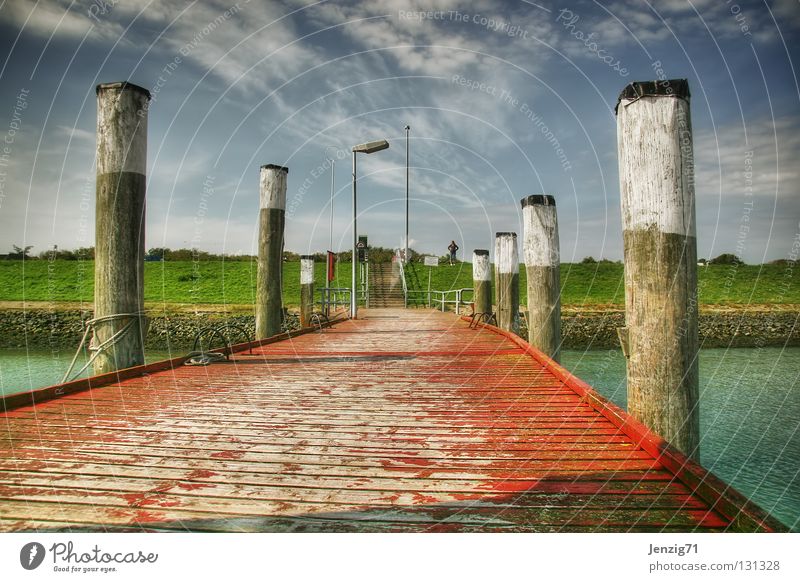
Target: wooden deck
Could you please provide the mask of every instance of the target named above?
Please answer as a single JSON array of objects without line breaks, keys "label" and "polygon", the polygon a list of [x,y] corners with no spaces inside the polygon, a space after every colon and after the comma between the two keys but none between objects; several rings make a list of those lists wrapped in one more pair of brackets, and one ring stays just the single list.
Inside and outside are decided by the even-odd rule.
[{"label": "wooden deck", "polygon": [[378,531],[698,531],[780,529],[780,525],[678,453],[522,341],[487,327],[475,330],[453,315],[421,310],[363,310],[363,319],[339,323],[321,333],[311,333],[237,354],[231,361],[204,367],[178,367],[131,378],[0,413],[0,530],[37,530]]}]

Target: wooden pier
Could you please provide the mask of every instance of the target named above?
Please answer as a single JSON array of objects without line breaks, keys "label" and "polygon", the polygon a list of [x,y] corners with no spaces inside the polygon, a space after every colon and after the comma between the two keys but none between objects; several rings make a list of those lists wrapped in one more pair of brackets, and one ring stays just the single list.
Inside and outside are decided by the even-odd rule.
[{"label": "wooden pier", "polygon": [[7,397],[0,412],[0,530],[359,531],[510,531],[535,532],[784,530],[776,521],[519,338],[487,325],[471,329],[467,320],[432,310],[361,310],[362,319],[341,321],[326,329],[236,352],[231,360],[202,367],[181,366],[179,361],[114,374],[20,397]]}]

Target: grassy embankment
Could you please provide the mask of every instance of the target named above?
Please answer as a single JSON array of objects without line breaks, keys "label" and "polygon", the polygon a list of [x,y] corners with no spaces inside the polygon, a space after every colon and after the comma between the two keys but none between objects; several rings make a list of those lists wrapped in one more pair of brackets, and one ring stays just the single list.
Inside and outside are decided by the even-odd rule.
[{"label": "grassy embankment", "polygon": [[[211,261],[197,262],[168,261],[145,263],[145,300],[150,306],[184,304],[194,305],[217,304],[249,306],[254,299],[256,266],[254,262],[227,262]],[[745,265],[737,266],[712,265],[698,268],[700,305],[755,305],[800,304],[800,269],[790,269],[782,265]],[[0,301],[22,301],[91,302],[93,298],[93,261],[0,261]],[[620,307],[624,304],[623,269],[620,263],[597,263],[593,264],[563,264],[561,268],[562,301],[565,307],[584,307],[589,308]],[[471,264],[461,263],[454,266],[443,265],[432,269],[431,288],[437,290],[472,287]],[[285,303],[293,307],[299,303],[299,263],[285,263],[283,284]],[[428,268],[416,264],[411,279],[412,288],[427,290]],[[349,287],[350,263],[338,265],[340,286]],[[317,286],[324,286],[325,266],[317,263],[314,276]],[[526,290],[525,271],[522,267],[520,274],[521,303],[525,301]]]}]

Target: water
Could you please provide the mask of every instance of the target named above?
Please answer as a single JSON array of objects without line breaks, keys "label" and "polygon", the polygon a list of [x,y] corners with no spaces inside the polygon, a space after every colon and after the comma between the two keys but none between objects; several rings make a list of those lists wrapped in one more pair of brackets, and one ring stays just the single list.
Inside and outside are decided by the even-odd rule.
[{"label": "water", "polygon": [[[796,531],[800,530],[800,416],[800,348],[764,348],[760,349],[710,349],[701,351],[700,363],[701,393],[701,463]],[[8,394],[51,385],[60,381],[72,357],[71,353],[30,352],[22,350],[0,350],[0,394]],[[565,351],[562,355],[562,364],[622,408],[626,406],[625,360],[618,350],[602,351]],[[146,354],[148,363],[184,354],[156,351]],[[83,360],[78,362],[77,370],[84,364]]]},{"label": "water", "polygon": [[[0,395],[5,395],[28,391],[52,385],[60,382],[74,355],[74,351],[31,351],[21,348],[0,350]],[[175,353],[171,355],[166,351],[148,351],[145,355],[146,363],[177,357],[186,353],[185,351]],[[83,367],[87,361],[85,357],[79,357],[71,375],[73,375]],[[78,377],[87,377],[87,372]]]},{"label": "water", "polygon": [[[708,349],[700,351],[700,382],[701,464],[754,501],[795,531],[800,531],[800,348],[762,348],[758,349]],[[562,364],[622,408],[626,407],[625,359],[619,350],[569,351],[562,352]]]}]

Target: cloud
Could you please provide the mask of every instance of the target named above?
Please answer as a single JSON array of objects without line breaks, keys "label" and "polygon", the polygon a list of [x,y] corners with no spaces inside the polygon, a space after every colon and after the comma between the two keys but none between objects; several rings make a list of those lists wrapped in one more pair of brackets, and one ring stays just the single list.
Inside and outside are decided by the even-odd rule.
[{"label": "cloud", "polygon": [[796,231],[800,215],[796,202],[800,186],[800,172],[795,161],[800,158],[800,116],[790,115],[774,119],[759,117],[749,120],[745,129],[741,123],[732,123],[719,127],[716,135],[709,130],[695,132],[696,182],[699,250],[700,256],[715,256],[723,252],[734,252],[749,262],[759,263],[771,257],[784,256],[792,246],[792,233]]},{"label": "cloud", "polygon": [[82,39],[88,32],[95,40],[109,40],[118,38],[124,29],[117,23],[101,17],[90,9],[93,3],[87,0],[73,2],[66,0],[39,0],[35,3],[13,2],[4,2],[2,6],[2,16],[6,21],[27,33],[48,38],[52,36],[57,39]]},{"label": "cloud", "polygon": [[[775,25],[764,5],[764,1],[740,0],[733,2],[717,0],[648,0],[640,3],[612,2],[607,6],[606,15],[598,24],[603,39],[611,45],[633,45],[641,42],[646,45],[674,38],[683,43],[694,39],[711,37],[718,41],[734,39],[749,41],[755,39],[761,42],[773,42],[777,38]],[[780,27],[786,31],[800,29],[800,12],[796,0],[776,0],[771,4]]]},{"label": "cloud", "polygon": [[731,123],[719,128],[716,134],[708,129],[695,134],[696,190],[726,198],[743,198],[749,196],[762,199],[796,197],[800,189],[800,172],[795,161],[800,159],[800,115],[787,115],[773,120],[765,117],[758,117],[748,122],[745,128],[741,123]]},{"label": "cloud", "polygon": [[275,3],[257,4],[243,1],[228,5],[218,2],[197,3],[177,21],[165,42],[177,54],[185,54],[202,68],[211,72],[230,86],[237,85],[240,90],[272,90],[282,81],[301,72],[316,61],[318,56],[311,46],[300,42],[291,18],[283,18],[285,14],[282,8]]},{"label": "cloud", "polygon": [[86,130],[76,127],[71,127],[64,125],[59,125],[58,129],[62,134],[67,136],[73,140],[76,140],[94,145],[96,141],[96,132]]},{"label": "cloud", "polygon": [[39,0],[33,7],[21,2],[6,2],[2,12],[4,18],[27,33],[59,40],[79,39],[88,33],[91,40],[120,41],[123,46],[134,47],[142,54],[142,47],[163,54],[163,66],[176,57],[192,62],[229,86],[236,85],[243,90],[264,90],[275,86],[276,82],[296,74],[315,61],[317,55],[311,47],[298,41],[292,18],[287,16],[285,8],[277,3],[253,3],[249,0],[216,0],[160,2],[150,0],[96,1]]}]

